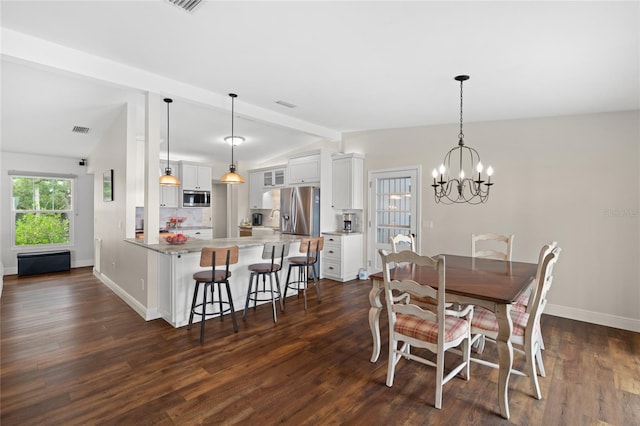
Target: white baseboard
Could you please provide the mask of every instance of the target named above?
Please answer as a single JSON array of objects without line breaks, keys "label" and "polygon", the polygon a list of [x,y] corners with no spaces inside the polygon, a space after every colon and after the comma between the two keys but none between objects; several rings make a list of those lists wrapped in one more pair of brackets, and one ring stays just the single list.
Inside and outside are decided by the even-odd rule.
[{"label": "white baseboard", "polygon": [[640,319],[629,318],[602,313],[590,311],[558,305],[547,304],[543,313],[555,316],[606,326],[635,332],[640,332]]},{"label": "white baseboard", "polygon": [[145,320],[148,321],[161,318],[161,316],[157,309],[148,309],[105,275],[97,272],[94,267],[93,275],[117,295]]}]

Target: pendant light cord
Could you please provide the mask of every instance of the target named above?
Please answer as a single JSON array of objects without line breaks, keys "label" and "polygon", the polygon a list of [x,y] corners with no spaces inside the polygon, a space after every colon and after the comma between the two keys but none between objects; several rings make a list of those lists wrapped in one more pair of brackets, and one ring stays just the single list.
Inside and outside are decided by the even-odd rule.
[{"label": "pendant light cord", "polygon": [[232,136],[231,140],[232,150],[232,159],[231,164],[235,169],[234,158],[234,147],[235,143],[234,132],[234,102],[236,96],[238,96],[234,94],[230,94],[230,95],[232,99],[232,130]]}]

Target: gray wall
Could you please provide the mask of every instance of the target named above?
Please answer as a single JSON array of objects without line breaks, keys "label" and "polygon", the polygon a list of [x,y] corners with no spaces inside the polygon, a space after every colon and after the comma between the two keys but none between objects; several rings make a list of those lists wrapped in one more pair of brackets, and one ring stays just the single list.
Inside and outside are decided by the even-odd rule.
[{"label": "gray wall", "polygon": [[557,265],[547,313],[633,330],[640,331],[640,249],[640,113],[627,112],[465,124],[465,142],[478,150],[485,166],[492,165],[495,170],[492,193],[487,204],[474,206],[436,204],[433,199],[431,170],[441,163],[446,152],[457,143],[457,125],[448,125],[351,133],[344,136],[345,151],[366,154],[365,171],[418,164],[422,168],[421,227],[421,252],[425,254],[449,253],[470,254],[470,233],[487,232],[515,234],[513,260],[536,261],[539,249],[546,241],[557,240],[563,251]]}]

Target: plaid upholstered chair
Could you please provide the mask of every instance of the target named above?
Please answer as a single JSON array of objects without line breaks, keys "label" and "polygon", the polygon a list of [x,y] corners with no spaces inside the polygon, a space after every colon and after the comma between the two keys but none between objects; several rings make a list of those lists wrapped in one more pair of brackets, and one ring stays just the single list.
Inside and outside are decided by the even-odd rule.
[{"label": "plaid upholstered chair", "polygon": [[[388,254],[385,250],[380,250],[383,266],[385,297],[389,319],[389,358],[386,385],[390,387],[393,385],[395,369],[401,358],[417,361],[436,368],[436,384],[435,407],[440,409],[442,405],[442,386],[459,373],[468,381],[469,375],[470,337],[470,323],[473,313],[473,306],[468,306],[461,310],[452,311],[445,308],[445,257],[433,258],[419,255],[411,251]],[[438,277],[438,290],[428,285],[422,285],[411,279],[411,273],[407,273],[408,278],[400,280],[391,279],[391,268],[393,264],[402,264],[394,272],[404,269],[411,271],[416,267],[434,268]],[[444,376],[445,351],[456,347],[462,344],[462,360]],[[411,302],[415,296],[422,298],[432,298],[438,302],[434,310],[426,309]],[[425,348],[436,355],[436,363],[411,352],[411,347]]]},{"label": "plaid upholstered chair", "polygon": [[[524,353],[526,360],[524,371],[512,369],[513,373],[529,377],[533,395],[538,399],[542,398],[537,378],[536,361],[537,359],[541,375],[545,375],[541,357],[542,338],[541,336],[540,317],[546,305],[546,295],[552,281],[552,271],[560,253],[561,249],[556,246],[549,253],[549,245],[545,245],[540,253],[546,252],[544,259],[539,263],[536,275],[535,291],[532,291],[533,300],[530,299],[527,312],[515,309],[511,309],[511,317],[513,324],[513,332],[510,340],[515,352]],[[481,307],[476,307],[471,327],[471,333],[484,335],[488,341],[495,341],[498,335],[499,327],[497,319],[494,313]],[[498,369],[498,364],[477,358],[472,358],[471,360]]]}]

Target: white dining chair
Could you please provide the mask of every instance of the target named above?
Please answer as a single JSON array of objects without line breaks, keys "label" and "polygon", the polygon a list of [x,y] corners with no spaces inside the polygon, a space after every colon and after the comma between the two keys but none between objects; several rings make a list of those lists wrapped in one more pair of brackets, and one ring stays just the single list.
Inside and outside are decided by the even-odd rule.
[{"label": "white dining chair", "polygon": [[492,233],[485,233],[483,234],[472,234],[471,239],[471,256],[476,257],[487,258],[510,261],[512,256],[512,248],[514,237],[514,235],[503,235]]},{"label": "white dining chair", "polygon": [[409,250],[415,252],[416,252],[415,241],[415,235],[411,233],[407,235],[403,234],[398,234],[394,236],[389,236],[389,241],[392,247],[392,252],[395,253],[405,250]]},{"label": "white dining chair", "polygon": [[[380,250],[383,268],[385,298],[389,320],[389,358],[386,385],[392,388],[397,364],[403,358],[416,361],[436,368],[436,384],[435,407],[440,409],[442,405],[442,397],[443,385],[460,373],[465,380],[469,380],[470,334],[470,323],[473,313],[473,305],[459,311],[447,310],[445,304],[445,258],[441,257],[433,259],[408,250],[397,253],[390,253]],[[432,267],[437,273],[438,277],[437,289],[428,285],[422,285],[410,279],[395,280],[391,278],[392,264],[402,264],[411,269],[412,265]],[[462,359],[444,376],[445,352],[462,344]],[[425,309],[411,302],[415,295],[425,298],[437,299],[435,310]],[[437,355],[435,362],[430,359],[411,351],[411,347],[424,348]]]},{"label": "white dining chair", "polygon": [[[513,330],[510,340],[516,352],[523,353],[526,359],[524,371],[512,369],[514,373],[529,377],[532,391],[537,399],[541,399],[541,393],[537,377],[536,362],[541,367],[541,373],[545,373],[541,357],[540,318],[547,301],[546,296],[551,283],[553,266],[557,262],[561,249],[555,246],[538,266],[535,296],[531,303],[529,312],[524,312],[517,310],[510,310],[513,324]],[[494,342],[498,334],[499,326],[495,313],[481,307],[476,307],[471,323],[471,334],[484,336],[485,340]],[[498,369],[498,364],[479,358],[471,357],[472,361]],[[544,251],[549,246],[545,245]]]}]

